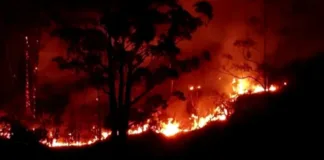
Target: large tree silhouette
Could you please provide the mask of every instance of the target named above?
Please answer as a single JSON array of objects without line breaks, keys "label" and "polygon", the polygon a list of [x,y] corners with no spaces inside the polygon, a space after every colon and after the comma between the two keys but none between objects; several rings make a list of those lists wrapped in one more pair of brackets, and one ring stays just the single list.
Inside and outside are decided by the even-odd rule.
[{"label": "large tree silhouette", "polygon": [[[93,85],[104,90],[109,95],[109,108],[112,133],[112,138],[124,141],[127,137],[127,134],[130,108],[154,89],[154,87],[162,83],[169,78],[177,78],[180,72],[189,72],[193,69],[198,68],[201,59],[209,60],[210,56],[207,51],[203,51],[201,55],[184,59],[179,59],[180,50],[176,44],[182,40],[190,40],[193,32],[199,27],[207,23],[212,17],[212,6],[206,1],[195,3],[195,10],[198,16],[194,16],[186,10],[175,0],[149,0],[133,1],[125,0],[109,2],[102,9],[100,23],[94,23],[86,25],[76,25],[62,26],[52,33],[68,42],[67,57],[57,57],[53,60],[59,63],[60,69],[72,69],[78,72],[87,73]],[[142,86],[142,93],[133,92],[134,86]],[[183,95],[176,91],[173,95]],[[155,63],[147,63],[151,61]]]}]

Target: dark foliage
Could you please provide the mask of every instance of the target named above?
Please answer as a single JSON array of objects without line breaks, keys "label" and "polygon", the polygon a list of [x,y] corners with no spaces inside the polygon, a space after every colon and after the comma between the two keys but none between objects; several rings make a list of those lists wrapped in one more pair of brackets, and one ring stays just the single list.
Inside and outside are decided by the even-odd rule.
[{"label": "dark foliage", "polygon": [[[107,2],[106,5],[98,6],[97,10],[102,14],[100,21],[97,26],[93,23],[80,25],[70,24],[61,25],[51,35],[59,37],[67,42],[68,46],[67,58],[59,57],[54,58],[53,61],[58,62],[60,69],[70,69],[79,72],[88,73],[91,84],[98,88],[103,88],[105,92],[109,95],[109,105],[111,117],[115,120],[109,120],[112,122],[118,123],[119,129],[124,129],[128,124],[129,112],[131,107],[148,94],[156,86],[162,84],[165,80],[178,78],[179,74],[183,72],[188,72],[198,68],[202,60],[210,60],[209,52],[204,51],[201,57],[197,56],[184,60],[178,60],[177,57],[181,52],[177,45],[180,40],[190,40],[192,33],[204,24],[202,19],[204,15],[210,20],[213,14],[211,5],[205,1],[195,3],[196,11],[202,16],[196,17],[187,12],[176,0],[150,0],[135,1],[124,0]],[[166,107],[166,101],[159,95],[148,97],[147,104],[155,108],[159,105]],[[132,89],[134,85],[141,85],[146,90],[137,97],[133,98]],[[156,64],[163,60],[163,64],[156,68],[146,64],[145,62],[151,59],[155,59]],[[164,25],[168,26],[166,32],[158,33],[156,27],[160,25]],[[113,127],[113,134],[117,128]]]}]

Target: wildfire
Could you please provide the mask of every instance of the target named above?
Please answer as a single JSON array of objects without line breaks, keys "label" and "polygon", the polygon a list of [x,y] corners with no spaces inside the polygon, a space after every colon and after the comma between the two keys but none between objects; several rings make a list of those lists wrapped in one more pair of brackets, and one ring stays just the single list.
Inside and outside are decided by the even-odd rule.
[{"label": "wildfire", "polygon": [[[213,111],[209,114],[205,116],[200,116],[193,114],[189,117],[191,124],[189,127],[183,127],[180,122],[173,118],[168,118],[166,123],[162,121],[155,125],[151,125],[151,119],[148,119],[145,123],[138,125],[134,125],[130,126],[128,133],[130,135],[140,134],[149,130],[161,134],[165,135],[167,137],[171,137],[181,133],[189,132],[195,130],[202,128],[210,122],[215,121],[225,121],[230,114],[227,108],[223,105],[219,105],[214,107]],[[238,96],[244,94],[250,94],[264,92],[274,92],[278,90],[278,86],[272,85],[271,84],[269,88],[265,89],[260,85],[253,85],[252,81],[245,79],[233,79],[232,83],[232,87],[233,93],[229,95],[228,101],[235,101]],[[101,133],[101,137],[96,136],[92,139],[87,141],[81,141],[58,139],[52,137],[54,137],[52,132],[49,132],[48,139],[40,141],[41,143],[51,147],[79,146],[90,145],[98,141],[107,139],[112,133],[108,130],[102,130]],[[0,137],[10,138],[10,129],[5,131],[4,130],[4,125],[0,126]],[[196,86],[189,86],[189,91],[192,91],[201,89],[200,85]],[[287,81],[282,84],[287,86]]]},{"label": "wildfire", "polygon": [[[53,137],[53,133],[51,132],[49,132],[49,136],[48,140],[41,140],[40,143],[44,144],[50,147],[65,147],[76,146],[74,147],[89,145],[93,144],[98,141],[101,140],[97,137],[93,138],[92,140],[84,141],[76,141],[72,142],[60,141],[58,139],[54,138],[51,137]],[[101,139],[107,139],[111,132],[107,131],[103,131],[101,134]]]},{"label": "wildfire", "polygon": [[[250,93],[250,94],[264,92],[273,92],[277,91],[277,87],[273,85],[270,85],[268,89],[267,87],[266,89],[261,85],[251,85],[251,80],[247,79],[233,79],[232,84],[232,89],[234,93],[229,96],[232,98],[234,98],[238,96],[239,95],[247,94]],[[284,85],[287,85],[286,81],[285,83],[284,81]]]},{"label": "wildfire", "polygon": [[162,121],[162,128],[160,132],[157,133],[161,133],[165,135],[166,136],[172,136],[180,132],[181,131],[179,127],[179,123],[175,121],[174,120],[173,118],[169,118],[168,121],[168,123],[163,123]]}]

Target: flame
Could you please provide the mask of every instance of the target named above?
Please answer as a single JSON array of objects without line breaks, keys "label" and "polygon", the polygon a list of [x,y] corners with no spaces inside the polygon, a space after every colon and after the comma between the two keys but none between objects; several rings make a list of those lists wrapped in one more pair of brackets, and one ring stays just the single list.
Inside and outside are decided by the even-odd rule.
[{"label": "flame", "polygon": [[[97,138],[99,137],[96,137],[91,140],[89,140],[85,142],[81,141],[69,142],[63,141],[59,141],[59,140],[55,138],[51,138],[53,137],[53,133],[51,132],[49,132],[49,139],[51,140],[42,140],[39,142],[50,147],[69,147],[73,146],[77,147],[89,145],[93,144],[101,139]],[[111,132],[107,131],[104,131],[101,133],[102,139],[107,139],[110,134],[111,136]]]},{"label": "flame", "polygon": [[[232,98],[234,98],[240,95],[251,93],[250,94],[265,92],[273,92],[277,91],[278,88],[274,85],[270,85],[269,88],[265,89],[264,88],[261,84],[258,84],[256,85],[251,82],[251,80],[247,79],[236,79],[234,78],[232,82],[232,89],[234,93],[229,96]],[[287,85],[286,81],[285,83],[284,81],[284,85]]]},{"label": "flame", "polygon": [[175,121],[174,120],[173,118],[169,118],[168,121],[168,123],[163,123],[162,121],[162,127],[161,131],[157,131],[159,134],[159,132],[165,135],[166,136],[171,136],[175,135],[181,131],[179,127],[179,123]]},{"label": "flame", "polygon": [[[231,113],[229,111],[223,104],[219,106],[215,106],[211,113],[205,116],[200,116],[192,114],[189,118],[192,124],[188,127],[184,127],[181,122],[173,118],[168,118],[166,122],[161,121],[154,125],[151,124],[152,120],[150,119],[141,124],[131,125],[128,131],[128,135],[133,135],[140,134],[149,130],[150,130],[163,135],[167,137],[172,137],[180,133],[188,132],[202,128],[214,121],[225,121]],[[250,94],[264,92],[274,92],[278,90],[278,86],[270,85],[269,88],[265,89],[259,84],[254,84],[253,81],[246,79],[233,79],[232,84],[232,89],[233,93],[228,96],[230,98],[226,101],[234,102],[239,95]],[[53,138],[53,132],[49,132],[47,139],[39,142],[50,147],[61,147],[74,146],[78,147],[81,146],[90,145],[98,141],[107,139],[111,135],[111,131],[107,130],[102,130],[100,139],[97,135],[93,139],[86,141],[78,141],[59,139]],[[0,137],[4,137],[9,139],[11,135],[10,130],[7,125],[0,124]],[[192,91],[201,89],[200,85],[196,86],[189,86],[189,91]],[[283,85],[286,86],[288,82],[284,82]],[[97,128],[94,125],[93,129]],[[73,134],[69,134],[70,137]]]}]

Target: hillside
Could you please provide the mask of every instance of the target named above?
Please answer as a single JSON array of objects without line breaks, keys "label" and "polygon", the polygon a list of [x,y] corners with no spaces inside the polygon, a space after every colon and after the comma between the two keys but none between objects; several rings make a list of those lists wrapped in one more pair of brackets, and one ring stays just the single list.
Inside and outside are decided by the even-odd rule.
[{"label": "hillside", "polygon": [[[234,105],[235,109],[235,113],[225,123],[215,122],[202,129],[171,138],[167,138],[153,133],[146,133],[138,136],[130,137],[128,151],[123,151],[118,155],[126,155],[130,157],[148,157],[155,158],[159,157],[162,159],[167,157],[181,159],[188,159],[194,157],[212,157],[215,159],[253,158],[257,159],[272,158],[300,158],[305,155],[309,159],[319,156],[319,149],[321,137],[321,122],[320,109],[323,104],[320,91],[324,89],[320,84],[324,79],[321,70],[323,66],[322,62],[317,57],[306,62],[298,62],[292,65],[286,70],[284,70],[293,84],[280,92],[273,94],[266,94],[268,93],[240,96]],[[0,141],[0,145],[3,156],[19,157],[23,155],[27,158],[66,159],[93,159],[106,157],[112,159],[111,147],[109,142],[104,142],[86,148],[68,149],[60,149],[50,150],[38,145],[16,143],[9,141]]]}]

